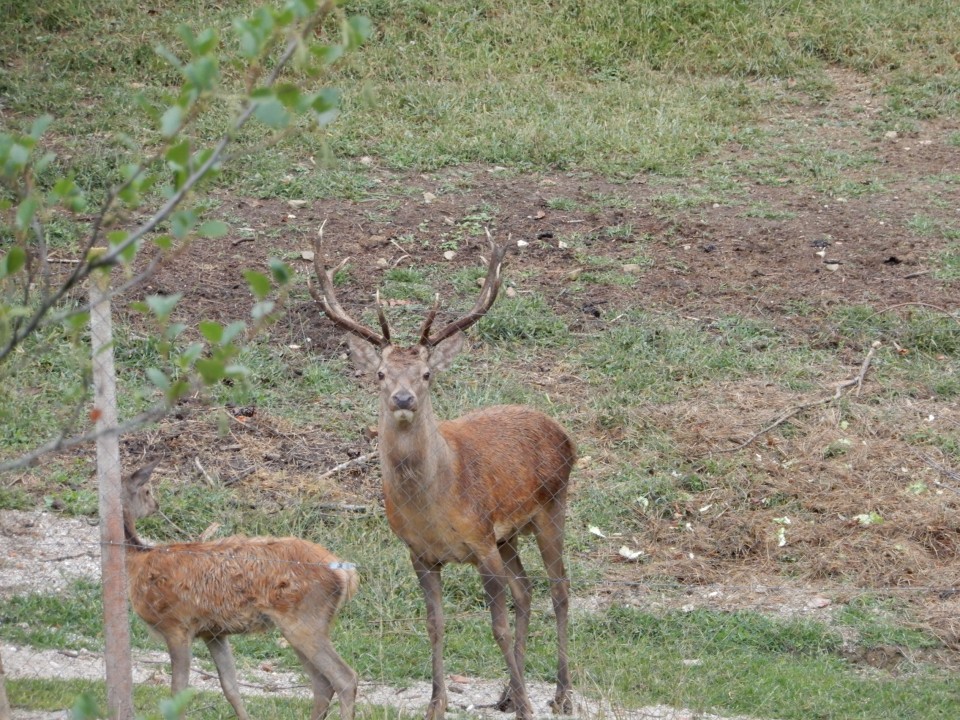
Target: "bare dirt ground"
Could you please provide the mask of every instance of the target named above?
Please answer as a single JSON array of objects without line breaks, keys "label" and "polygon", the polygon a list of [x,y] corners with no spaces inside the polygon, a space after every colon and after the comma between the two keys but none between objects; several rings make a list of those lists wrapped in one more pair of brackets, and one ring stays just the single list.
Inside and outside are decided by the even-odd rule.
[{"label": "bare dirt ground", "polygon": [[[641,306],[654,314],[701,322],[709,330],[718,318],[732,315],[762,320],[802,345],[835,350],[841,362],[823,387],[854,376],[869,348],[848,347],[830,318],[836,308],[860,304],[903,316],[922,308],[955,317],[960,303],[960,283],[937,280],[931,271],[947,244],[938,233],[922,233],[910,222],[919,215],[953,228],[960,226],[960,152],[955,121],[917,122],[918,132],[894,137],[871,131],[883,98],[874,94],[868,79],[837,72],[833,98],[770,107],[769,128],[791,127],[791,142],[823,145],[833,152],[873,158],[840,170],[848,184],[883,187],[879,192],[832,194],[795,179],[813,171],[789,162],[784,177],[758,182],[756,169],[771,167],[770,150],[731,144],[703,167],[728,167],[732,198],[708,198],[691,206],[665,207],[664,193],[698,195],[697,174],[680,186],[639,177],[615,183],[581,172],[523,173],[496,167],[459,167],[428,174],[373,173],[382,192],[379,200],[325,200],[300,204],[219,194],[220,214],[243,233],[194,246],[190,260],[163,268],[146,292],[184,292],[183,320],[232,319],[251,302],[241,271],[279,255],[308,276],[313,265],[300,259],[322,222],[336,256],[353,258],[352,281],[338,292],[349,313],[360,314],[387,267],[443,263],[438,241],[490,207],[496,236],[530,243],[510,260],[507,276],[518,292],[538,292],[574,332],[593,335],[614,326],[622,310]],[[609,587],[590,603],[633,602],[759,608],[776,612],[819,612],[824,594],[834,603],[874,587],[902,595],[918,606],[918,618],[951,648],[960,648],[960,565],[960,478],[955,457],[918,450],[906,439],[930,431],[960,433],[959,403],[915,390],[887,403],[870,402],[869,376],[862,396],[844,410],[860,427],[841,463],[824,457],[823,450],[835,436],[841,417],[831,404],[797,420],[802,430],[794,441],[762,439],[737,455],[743,486],[710,489],[678,504],[672,517],[651,519],[643,534],[628,539],[650,559],[641,565],[618,561],[615,544],[597,554],[608,566]],[[319,472],[373,448],[362,437],[346,444],[317,426],[293,428],[258,411],[232,426],[234,445],[225,453],[224,440],[184,406],[182,413],[124,445],[127,456],[162,453],[170,467],[191,474],[193,457],[241,490],[254,485],[266,492],[277,478],[310,484]],[[742,442],[783,412],[812,398],[746,382],[713,385],[709,398],[632,409],[636,433],[653,425],[668,433],[688,457],[711,457]],[[272,341],[299,349],[291,354],[289,383],[314,359],[341,354],[341,336],[310,301],[301,299],[272,331]],[[0,530],[0,583],[12,593],[45,552],[70,554],[69,546],[16,545],[17,521],[5,516]],[[652,260],[632,286],[593,284],[571,293],[570,272],[584,268],[581,255],[560,244],[575,233],[588,254],[609,261],[589,270],[618,270],[642,254]],[[768,499],[789,497],[819,521],[790,526],[789,567],[769,529],[780,512]],[[376,475],[361,468],[332,480],[328,491],[337,501],[377,502]],[[529,374],[556,394],[585,392],[576,381],[550,374],[558,359],[547,358]],[[673,598],[657,600],[641,585],[650,578],[667,578],[690,589]],[[617,430],[586,428],[600,449],[595,466],[616,453]],[[475,266],[482,242],[464,237],[449,270]],[[858,533],[856,515],[873,510],[884,518],[883,525]],[[905,504],[904,487],[920,479],[933,491]],[[7,670],[16,678],[16,652],[3,648]],[[88,547],[76,560],[79,573],[90,573]],[[404,240],[411,232],[431,240],[429,247]],[[958,371],[949,358],[942,358],[944,376]],[[573,200],[573,209],[558,210],[557,197]],[[606,196],[629,200],[609,206],[597,200]],[[652,713],[619,717],[685,717]],[[306,163],[290,172],[316,172]],[[738,515],[719,512],[736,505]],[[450,297],[451,284],[437,289]],[[463,708],[476,702],[465,694]],[[79,529],[61,530],[64,539]]]}]

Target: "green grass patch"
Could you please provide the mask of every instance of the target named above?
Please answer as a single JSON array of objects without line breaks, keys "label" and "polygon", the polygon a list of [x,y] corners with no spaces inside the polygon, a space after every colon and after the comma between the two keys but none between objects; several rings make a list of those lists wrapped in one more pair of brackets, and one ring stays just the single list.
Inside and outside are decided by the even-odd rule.
[{"label": "green grass patch", "polygon": [[786,363],[780,348],[784,340],[776,330],[757,321],[736,317],[723,318],[705,328],[689,323],[665,324],[660,320],[637,313],[627,313],[619,324],[582,349],[580,359],[590,383],[603,386],[613,393],[633,397],[632,404],[649,400],[670,400],[682,386],[692,392],[706,382],[752,376],[775,377],[787,387],[807,387],[812,380],[811,369],[821,358],[819,353],[798,347]]},{"label": "green grass patch", "polygon": [[[81,701],[85,707],[106,708],[106,691],[104,682],[83,680],[24,679],[8,680],[6,685],[13,708],[28,708],[35,711],[58,712],[74,707]],[[291,720],[309,715],[312,703],[307,700],[248,695],[241,691],[247,711],[253,716],[270,720]],[[205,720],[218,720],[234,716],[233,710],[220,692],[195,692],[187,707],[187,717]],[[141,684],[134,687],[134,707],[138,717],[154,720],[164,717],[160,710],[161,704],[169,699],[169,689],[160,686]],[[412,720],[413,716],[390,708],[358,704],[356,717],[360,720]],[[337,713],[336,699],[332,711]]]},{"label": "green grass patch", "polygon": [[[423,169],[472,162],[525,166],[580,167],[608,173],[644,171],[684,172],[692,160],[723,143],[763,107],[769,88],[745,79],[801,78],[797,92],[829,87],[822,79],[824,68],[837,65],[869,73],[887,94],[884,121],[889,127],[957,110],[956,69],[949,50],[960,31],[960,11],[937,0],[885,0],[865,10],[853,0],[825,0],[812,9],[801,4],[656,0],[584,5],[562,4],[545,15],[539,3],[527,0],[502,8],[460,0],[438,3],[371,0],[347,3],[349,11],[369,15],[377,30],[369,43],[336,67],[328,82],[345,90],[344,113],[324,136],[301,135],[254,162],[227,167],[224,181],[238,192],[267,197],[366,197],[375,191],[375,177],[352,164],[331,168],[329,157],[378,156],[393,167]],[[172,87],[177,73],[154,53],[158,43],[182,51],[175,29],[179,23],[224,28],[224,19],[250,12],[249,4],[232,0],[216,5],[162,2],[147,16],[133,0],[78,4],[62,0],[41,5],[18,1],[0,22],[0,53],[14,60],[0,71],[0,91],[7,100],[12,123],[50,111],[60,118],[54,130],[63,168],[69,163],[82,187],[99,192],[114,182],[129,153],[116,138],[122,133],[150,145],[158,131],[137,109],[136,91],[155,101]],[[227,90],[195,130],[202,141],[222,132],[239,80],[226,65]],[[263,142],[267,129],[254,125],[237,138],[240,155]],[[225,47],[233,43],[229,32],[223,32]]]},{"label": "green grass patch", "polygon": [[[916,665],[906,677],[885,673],[865,674],[844,659],[841,633],[810,620],[776,618],[753,612],[680,611],[650,612],[616,606],[603,611],[575,614],[571,628],[571,656],[576,687],[588,696],[604,695],[629,708],[657,702],[702,711],[748,714],[757,717],[927,718],[951,716],[958,708],[955,685],[946,674]],[[429,646],[422,631],[422,607],[412,577],[409,570],[390,596],[374,596],[389,603],[388,612],[372,619],[363,608],[345,610],[335,634],[336,645],[363,677],[400,684],[429,676]],[[501,659],[492,638],[475,571],[461,566],[446,573],[447,665],[451,672],[483,677],[501,677]],[[40,709],[69,705],[81,691],[102,699],[100,683],[18,680],[8,685],[14,705]],[[871,643],[892,643],[913,648],[937,647],[935,639],[888,629],[885,623],[867,615],[870,603],[841,610],[838,621],[859,631]],[[97,634],[95,585],[73,587],[81,593],[72,603],[89,607],[77,616],[58,609],[63,638],[43,638],[51,647],[88,647],[68,637]],[[549,682],[555,669],[555,631],[549,614],[537,611],[533,619],[527,676]],[[268,657],[272,663],[289,654],[267,636],[258,641],[238,637],[234,643],[239,666],[248,667]],[[303,703],[250,697],[251,710],[258,707],[269,717],[286,715],[289,707],[303,710]],[[164,688],[137,688],[137,703],[156,703],[164,694]],[[223,703],[218,693],[203,694],[192,707]],[[542,579],[536,582],[535,595],[542,598],[548,590]],[[9,601],[2,609],[5,620],[12,615]],[[10,622],[5,622],[4,638],[10,639]]]},{"label": "green grass patch", "polygon": [[934,259],[935,265],[934,275],[937,279],[947,282],[954,283],[960,280],[960,243],[952,243]]}]

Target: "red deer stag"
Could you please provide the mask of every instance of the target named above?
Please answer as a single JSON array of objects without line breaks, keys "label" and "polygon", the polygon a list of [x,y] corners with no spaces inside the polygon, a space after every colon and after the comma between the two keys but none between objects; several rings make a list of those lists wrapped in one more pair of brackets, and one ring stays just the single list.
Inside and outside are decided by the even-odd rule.
[{"label": "red deer stag", "polygon": [[[485,283],[472,310],[434,334],[430,331],[439,307],[438,295],[422,326],[418,344],[407,348],[391,343],[389,324],[377,300],[380,335],[347,315],[334,295],[333,272],[322,266],[321,237],[315,243],[315,268],[321,288],[310,291],[332,322],[346,331],[352,359],[359,369],[378,377],[380,389],[379,444],[386,512],[391,529],[406,543],[426,601],[428,633],[432,649],[432,698],[426,714],[427,720],[443,719],[448,700],[444,683],[441,569],[445,563],[471,563],[478,568],[492,616],[493,634],[509,667],[509,683],[496,707],[502,710],[514,709],[521,720],[534,717],[523,676],[531,603],[531,585],[517,552],[519,535],[533,533],[549,577],[558,633],[558,670],[553,712],[569,714],[572,710],[567,645],[569,583],[562,558],[564,523],[570,472],[575,460],[575,444],[556,421],[530,407],[510,405],[482,408],[454,420],[438,421],[431,406],[430,385],[434,375],[448,367],[465,342],[464,330],[479,320],[492,307],[501,283],[501,265],[507,248],[490,241],[491,253]],[[515,645],[511,638],[505,591],[509,585],[515,605]]]},{"label": "red deer stag", "polygon": [[335,691],[339,698],[341,719],[353,720],[357,686],[357,674],[338,656],[328,636],[336,611],[355,594],[358,584],[357,571],[320,546],[298,538],[245,537],[235,536],[213,541],[147,546],[136,533],[135,520],[150,515],[159,508],[148,483],[155,464],[138,470],[123,481],[123,500],[129,594],[133,608],[152,632],[165,640],[171,657],[173,694],[188,687],[192,640],[199,635],[206,643],[216,666],[223,691],[240,720],[250,720],[239,693],[234,662],[227,635],[260,632],[276,626],[292,646],[310,677],[314,695],[312,720],[324,719]]}]

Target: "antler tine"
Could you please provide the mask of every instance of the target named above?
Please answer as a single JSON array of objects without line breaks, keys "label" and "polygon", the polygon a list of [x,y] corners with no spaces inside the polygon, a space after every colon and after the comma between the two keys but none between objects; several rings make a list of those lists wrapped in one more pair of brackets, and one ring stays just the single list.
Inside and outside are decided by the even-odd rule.
[{"label": "antler tine", "polygon": [[307,285],[313,298],[320,306],[329,319],[337,326],[379,347],[384,347],[390,343],[389,336],[389,329],[378,302],[378,309],[384,334],[380,335],[351,318],[342,308],[336,298],[333,286],[333,275],[346,264],[347,260],[342,261],[338,267],[333,270],[328,270],[325,265],[325,256],[321,247],[323,232],[322,224],[314,241],[314,269],[320,284],[320,292],[311,285]]},{"label": "antler tine", "polygon": [[458,332],[464,330],[474,324],[490,310],[497,296],[502,281],[501,270],[504,257],[509,246],[496,244],[488,229],[486,233],[491,247],[491,255],[485,280],[479,296],[473,308],[465,315],[446,326],[433,337],[429,337],[429,330],[439,306],[439,296],[422,329],[420,344],[430,347],[434,346]]},{"label": "antler tine", "polygon": [[375,297],[375,302],[377,307],[378,319],[386,343],[389,344],[390,340],[390,328],[382,304],[381,305],[379,290],[377,290]]},{"label": "antler tine", "polygon": [[421,327],[420,345],[431,345],[429,335],[432,324],[436,316],[440,306],[440,294],[436,292],[433,304]]}]

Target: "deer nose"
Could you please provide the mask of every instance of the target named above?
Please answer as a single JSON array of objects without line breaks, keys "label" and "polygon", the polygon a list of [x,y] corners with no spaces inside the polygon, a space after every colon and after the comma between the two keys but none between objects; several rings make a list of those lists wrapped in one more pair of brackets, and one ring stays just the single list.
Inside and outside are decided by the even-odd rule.
[{"label": "deer nose", "polygon": [[399,390],[391,397],[394,410],[416,410],[416,396],[408,390]]}]

